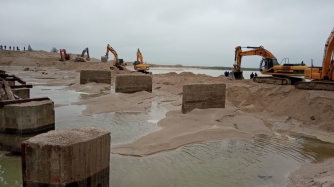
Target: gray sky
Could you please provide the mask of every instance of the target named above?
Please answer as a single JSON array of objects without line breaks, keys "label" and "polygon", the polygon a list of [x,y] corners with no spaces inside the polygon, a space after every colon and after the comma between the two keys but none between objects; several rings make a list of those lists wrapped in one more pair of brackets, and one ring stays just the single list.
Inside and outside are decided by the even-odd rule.
[{"label": "gray sky", "polygon": [[[0,45],[23,46],[30,44],[34,50],[43,50],[50,51],[53,47],[64,48],[70,53],[81,53],[85,46],[89,48],[91,56],[100,59],[105,53],[108,42],[117,52],[119,57],[127,61],[135,61],[137,48],[140,48],[146,63],[216,66],[233,66],[234,60],[234,50],[236,46],[263,46],[274,54],[280,63],[283,58],[289,58],[291,63],[299,63],[303,61],[309,65],[312,58],[315,65],[321,65],[325,43],[334,25],[334,0],[193,0],[99,0],[95,1],[81,0],[62,1],[58,0],[14,0],[10,1],[0,0]],[[257,56],[243,57],[242,67],[258,67],[261,57]]]}]

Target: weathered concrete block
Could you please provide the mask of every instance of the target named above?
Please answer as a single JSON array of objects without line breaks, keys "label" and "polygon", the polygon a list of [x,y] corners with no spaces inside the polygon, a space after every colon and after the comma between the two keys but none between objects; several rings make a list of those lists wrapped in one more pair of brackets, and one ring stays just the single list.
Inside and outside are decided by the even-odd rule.
[{"label": "weathered concrete block", "polygon": [[30,89],[28,88],[14,88],[16,89],[12,89],[12,91],[14,94],[18,96],[22,99],[26,99],[30,98]]},{"label": "weathered concrete block", "polygon": [[23,103],[6,105],[0,108],[0,145],[5,148],[5,150],[13,152],[21,152],[21,142],[30,138],[36,135],[50,131],[55,129],[55,122],[54,103],[50,100],[46,100],[42,101],[34,101]]},{"label": "weathered concrete block", "polygon": [[118,92],[123,93],[131,93],[143,91],[152,92],[152,77],[149,75],[140,74],[136,75],[130,74],[125,74],[123,75],[116,75],[115,86],[115,92],[118,93]]},{"label": "weathered concrete block", "polygon": [[195,108],[203,109],[212,108],[225,108],[225,105],[226,85],[222,83],[203,83],[201,84],[189,84],[183,85],[182,111],[184,114],[194,109]]},{"label": "weathered concrete block", "polygon": [[80,84],[85,84],[90,82],[103,83],[111,84],[111,71],[109,70],[81,70],[80,75]]},{"label": "weathered concrete block", "polygon": [[22,171],[23,183],[26,186],[57,186],[96,187],[105,187],[109,186],[110,146],[110,132],[102,129],[94,128],[76,128],[78,129],[57,130],[35,136],[24,142],[22,142]]}]

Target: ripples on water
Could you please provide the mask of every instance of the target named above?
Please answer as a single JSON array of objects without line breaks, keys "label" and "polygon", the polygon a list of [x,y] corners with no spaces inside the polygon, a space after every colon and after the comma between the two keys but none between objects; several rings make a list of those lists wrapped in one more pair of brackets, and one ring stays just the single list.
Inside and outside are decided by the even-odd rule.
[{"label": "ripples on water", "polygon": [[290,140],[280,136],[266,136],[258,136],[250,140],[225,140],[184,146],[176,150],[161,153],[141,158],[126,157],[117,155],[111,155],[111,178],[113,186],[130,186],[136,184],[136,186],[282,186],[286,185],[289,173],[299,168],[302,163],[309,162],[326,157],[334,157],[334,149],[330,144],[322,143],[318,141],[301,138],[297,138]]},{"label": "ripples on water", "polygon": [[[322,159],[334,156],[334,149],[332,145],[315,140],[295,137],[288,137],[277,135],[261,135],[249,140],[224,140],[187,145],[175,150],[163,152],[144,157],[134,157],[111,154],[110,167],[110,186],[119,186],[211,186],[283,186],[287,184],[287,178],[291,172],[297,169],[305,162],[321,161]],[[78,127],[101,127],[111,132],[111,143],[116,144],[129,142],[151,132],[159,129],[156,122],[165,116],[166,110],[160,107],[155,101],[146,113],[115,113],[99,114],[91,116],[82,116],[81,112],[86,106],[69,105],[70,103],[79,100],[81,96],[77,93],[61,90],[63,87],[34,87],[32,93],[33,97],[49,96],[57,104],[67,104],[56,108],[56,129],[62,129]],[[4,156],[4,152],[0,152],[0,186],[22,186],[20,157],[15,156],[11,157]],[[50,91],[40,89],[52,89]]]}]

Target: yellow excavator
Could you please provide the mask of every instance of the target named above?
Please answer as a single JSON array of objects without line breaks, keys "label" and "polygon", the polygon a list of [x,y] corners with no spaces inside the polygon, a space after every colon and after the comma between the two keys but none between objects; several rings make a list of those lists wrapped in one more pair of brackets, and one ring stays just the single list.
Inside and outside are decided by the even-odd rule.
[{"label": "yellow excavator", "polygon": [[311,81],[309,82],[298,82],[294,85],[297,89],[316,90],[323,90],[334,91],[334,74],[333,70],[334,66],[334,27],[330,35],[327,40],[325,45],[322,66],[320,67],[314,67],[313,65],[305,70],[305,78],[307,79],[311,79]]},{"label": "yellow excavator", "polygon": [[[77,56],[74,61],[77,62],[85,62],[90,60],[89,51],[88,47],[86,48],[82,51],[82,55],[81,56]],[[85,55],[84,57],[85,53],[87,53],[87,54],[86,58]]]},{"label": "yellow excavator", "polygon": [[[234,70],[228,74],[231,80],[235,79],[237,80],[244,79],[243,75],[243,71],[241,69],[241,61],[243,56],[248,56],[255,55],[262,56],[262,59],[260,63],[260,72],[264,75],[272,75],[270,76],[257,76],[253,78],[253,81],[259,83],[275,84],[280,85],[292,85],[300,81],[304,81],[303,76],[304,76],[304,72],[308,67],[303,62],[299,64],[282,64],[284,65],[279,64],[276,58],[270,51],[266,50],[263,46],[257,47],[245,47],[237,46],[235,49],[235,59]],[[253,49],[248,51],[242,51],[242,48],[248,48]]]},{"label": "yellow excavator", "polygon": [[106,55],[101,57],[101,61],[103,62],[107,62],[108,60],[108,55],[110,51],[114,56],[114,58],[113,67],[110,67],[111,70],[115,69],[113,68],[115,67],[119,69],[119,70],[123,70],[125,68],[123,67],[127,65],[127,63],[122,61],[124,60],[122,59],[118,59],[118,55],[116,51],[110,46],[110,44],[107,45]]},{"label": "yellow excavator", "polygon": [[134,70],[138,71],[139,72],[146,73],[144,74],[148,74],[151,72],[148,72],[148,71],[150,67],[149,65],[144,63],[143,61],[143,57],[138,47],[137,54],[137,61],[134,61],[133,66],[134,64]]}]

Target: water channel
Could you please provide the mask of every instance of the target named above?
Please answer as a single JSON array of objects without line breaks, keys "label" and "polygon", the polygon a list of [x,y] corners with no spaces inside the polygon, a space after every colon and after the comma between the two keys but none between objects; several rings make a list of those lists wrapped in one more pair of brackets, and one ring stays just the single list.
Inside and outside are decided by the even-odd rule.
[{"label": "water channel", "polygon": [[[144,157],[123,156],[114,154],[110,154],[110,186],[116,187],[121,186],[178,186],[182,187],[193,186],[286,186],[289,174],[300,167],[303,163],[320,161],[325,158],[334,157],[334,150],[333,145],[315,140],[298,137],[291,137],[287,138],[277,134],[272,136],[261,135],[249,140],[224,140],[193,144],[181,147],[175,150],[167,151]],[[157,124],[160,119],[164,118],[167,110],[154,102],[145,113],[107,113],[90,116],[80,115],[85,106],[70,105],[71,103],[88,96],[86,94],[63,90],[66,87],[54,86],[35,86],[31,91],[31,97],[50,97],[59,107],[55,108],[56,120],[56,129],[63,129],[77,127],[98,127],[103,128],[111,132],[111,145],[130,142],[148,133],[161,129]],[[21,171],[21,162],[19,156],[6,156],[4,151],[0,151],[0,186],[22,186]]]}]

